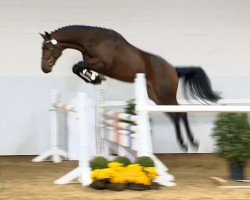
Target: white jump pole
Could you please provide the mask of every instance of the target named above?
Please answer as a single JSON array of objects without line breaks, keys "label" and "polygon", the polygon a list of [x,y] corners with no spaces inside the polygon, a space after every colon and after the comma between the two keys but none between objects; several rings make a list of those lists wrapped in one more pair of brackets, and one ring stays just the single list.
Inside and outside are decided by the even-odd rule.
[{"label": "white jump pole", "polygon": [[136,106],[136,110],[138,118],[137,119],[137,123],[138,145],[139,147],[137,153],[138,156],[151,156],[153,153],[150,131],[149,120],[148,112],[142,109],[140,109],[141,107],[146,106],[147,93],[145,86],[145,79],[143,79],[144,74],[139,74],[136,76],[135,85],[135,90]]},{"label": "white jump pole", "polygon": [[99,101],[98,112],[98,116],[99,132],[97,140],[98,142],[97,147],[98,145],[98,153],[101,155],[108,155],[109,151],[108,146],[107,148],[107,144],[105,141],[105,130],[103,122],[105,117],[106,105],[105,106],[106,100],[106,88],[107,86],[105,82],[100,85],[99,94]]},{"label": "white jump pole", "polygon": [[154,112],[239,112],[246,113],[250,112],[250,106],[244,105],[246,106],[240,105],[233,105],[235,106],[227,105],[158,105],[156,106],[152,105],[148,105],[143,108],[143,109],[147,111]]},{"label": "white jump pole", "polygon": [[[137,74],[137,79],[136,83],[138,88],[138,94],[140,93],[142,94],[137,96],[140,100],[138,106],[138,110],[140,111],[153,112],[237,112],[248,113],[250,112],[250,108],[249,104],[249,100],[241,100],[243,101],[237,100],[222,100],[218,101],[223,105],[198,105],[197,106],[197,101],[192,101],[192,102],[196,103],[196,105],[149,105],[149,100],[146,92],[146,82],[144,74]],[[238,105],[224,105],[227,103],[238,104]],[[240,104],[246,104],[244,105],[239,105]]]},{"label": "white jump pole", "polygon": [[78,179],[80,183],[84,186],[88,186],[92,181],[91,176],[91,170],[89,164],[89,162],[91,158],[91,149],[90,145],[91,145],[90,137],[88,131],[88,116],[86,116],[88,111],[88,103],[87,99],[86,94],[82,93],[78,93],[78,105],[76,109],[77,110],[78,118],[77,116],[79,135],[79,166],[62,177],[55,181],[55,184],[67,184],[75,180],[76,179]]},{"label": "white jump pole", "polygon": [[58,125],[58,109],[56,105],[60,102],[60,98],[58,93],[57,90],[53,90],[51,93],[51,98],[52,108],[50,109],[51,117],[51,142],[52,148],[31,160],[34,162],[41,162],[46,160],[50,157],[52,158],[51,160],[55,163],[61,163],[64,157],[66,159],[68,155],[67,152],[61,149],[60,150],[59,144]]},{"label": "white jump pole", "polygon": [[149,101],[146,88],[146,82],[145,75],[143,74],[137,74],[135,81],[135,88],[136,106],[136,110],[138,117],[137,124],[138,122],[138,128],[137,132],[138,136],[138,156],[147,156],[151,157],[154,161],[159,174],[159,177],[155,181],[165,186],[175,186],[176,184],[174,181],[174,176],[173,176],[168,173],[167,174],[168,168],[153,154],[152,141],[149,120],[148,111],[143,108],[147,105]]}]

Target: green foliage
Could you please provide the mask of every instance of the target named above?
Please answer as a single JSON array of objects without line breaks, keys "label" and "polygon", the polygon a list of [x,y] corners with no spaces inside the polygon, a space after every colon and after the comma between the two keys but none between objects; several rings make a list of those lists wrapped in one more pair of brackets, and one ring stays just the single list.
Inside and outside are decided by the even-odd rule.
[{"label": "green foliage", "polygon": [[115,162],[117,162],[123,164],[124,167],[129,166],[127,165],[131,164],[131,162],[127,157],[123,156],[119,156],[115,158],[114,161]]},{"label": "green foliage", "polygon": [[102,169],[107,168],[107,166],[109,162],[107,159],[101,156],[97,156],[99,157],[96,157],[91,160],[90,161],[90,166],[92,170],[98,169]]},{"label": "green foliage", "polygon": [[[135,100],[133,99],[130,100],[129,101],[128,99],[127,104],[125,108],[125,111],[123,111],[127,114],[134,115],[136,115],[135,106],[136,108]],[[134,121],[121,119],[118,121],[123,122],[133,125],[137,125],[136,124]]]},{"label": "green foliage", "polygon": [[144,167],[154,167],[155,166],[154,162],[150,157],[146,156],[141,156],[143,157],[138,157],[135,162],[137,164],[139,164]]},{"label": "green foliage", "polygon": [[248,122],[248,118],[247,114],[237,113],[221,113],[215,122],[215,125],[213,131],[213,135],[216,140],[216,144],[218,148],[218,151],[222,157],[223,157],[231,163],[244,164],[247,162],[250,157],[250,126]]},{"label": "green foliage", "polygon": [[135,108],[136,106],[135,101],[136,100],[132,99],[127,101],[127,105],[125,109],[125,111],[127,114],[136,115]]}]

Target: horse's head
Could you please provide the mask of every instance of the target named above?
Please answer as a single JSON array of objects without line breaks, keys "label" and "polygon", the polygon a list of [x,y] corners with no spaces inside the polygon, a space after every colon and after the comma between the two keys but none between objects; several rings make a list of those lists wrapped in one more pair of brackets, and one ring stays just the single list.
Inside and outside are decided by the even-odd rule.
[{"label": "horse's head", "polygon": [[45,34],[40,34],[44,40],[43,42],[42,49],[42,59],[41,66],[42,70],[44,73],[48,73],[52,71],[52,67],[53,67],[57,60],[62,54],[62,50],[59,45],[57,40],[53,38],[52,37],[49,33],[45,32]]}]

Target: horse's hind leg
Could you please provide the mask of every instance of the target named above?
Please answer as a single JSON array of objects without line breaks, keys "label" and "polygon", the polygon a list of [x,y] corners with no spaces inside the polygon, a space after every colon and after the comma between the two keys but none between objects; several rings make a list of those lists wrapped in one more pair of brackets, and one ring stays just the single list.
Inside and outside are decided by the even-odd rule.
[{"label": "horse's hind leg", "polygon": [[165,113],[168,114],[170,116],[173,122],[175,127],[176,135],[178,141],[184,151],[187,152],[188,148],[186,144],[184,143],[181,133],[180,125],[181,113]]},{"label": "horse's hind leg", "polygon": [[199,144],[194,141],[194,138],[191,132],[188,120],[187,113],[181,113],[181,119],[183,120],[185,127],[188,138],[194,148],[195,146],[196,150],[199,146]]},{"label": "horse's hind leg", "polygon": [[[147,89],[149,98],[155,102],[157,104],[164,105],[168,105],[168,104],[172,105],[176,105],[178,104],[175,98],[168,99],[168,96],[171,96],[166,93],[167,92],[163,93],[164,92],[160,93],[163,94],[160,99],[159,97],[158,97],[153,89],[152,85],[148,80],[147,83]],[[175,129],[176,133],[177,140],[184,151],[187,152],[188,148],[186,144],[184,143],[181,132],[180,125],[180,121],[182,117],[183,114],[181,113],[166,113],[164,114],[168,114],[171,118],[174,124]],[[185,122],[185,127],[186,127],[190,128],[188,126],[187,116]],[[189,128],[189,130],[189,135],[193,136],[192,135]],[[166,91],[168,90],[163,90]],[[185,119],[185,116],[184,117]]]},{"label": "horse's hind leg", "polygon": [[[181,114],[182,113],[166,113],[164,114],[168,114],[171,118],[174,124],[177,139],[180,145],[185,152],[187,152],[188,149],[186,143],[185,145],[181,134],[180,124]],[[148,81],[147,84],[147,89],[149,98],[155,102],[157,104],[163,105],[167,105],[169,101],[167,98],[167,101],[160,101],[156,94],[155,93],[153,89],[151,84]],[[174,100],[175,101],[171,101],[171,104],[176,104],[178,103]]]}]

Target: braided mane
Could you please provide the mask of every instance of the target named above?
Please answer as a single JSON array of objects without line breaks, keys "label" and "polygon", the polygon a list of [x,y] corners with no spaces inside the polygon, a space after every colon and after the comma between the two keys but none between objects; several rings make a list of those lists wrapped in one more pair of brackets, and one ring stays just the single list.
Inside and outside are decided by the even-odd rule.
[{"label": "braided mane", "polygon": [[81,25],[68,25],[70,26],[65,26],[57,29],[51,32],[51,34],[62,31],[72,30],[75,31],[85,29],[94,29],[105,30],[115,32],[114,30],[106,28],[99,27],[95,26]]}]

